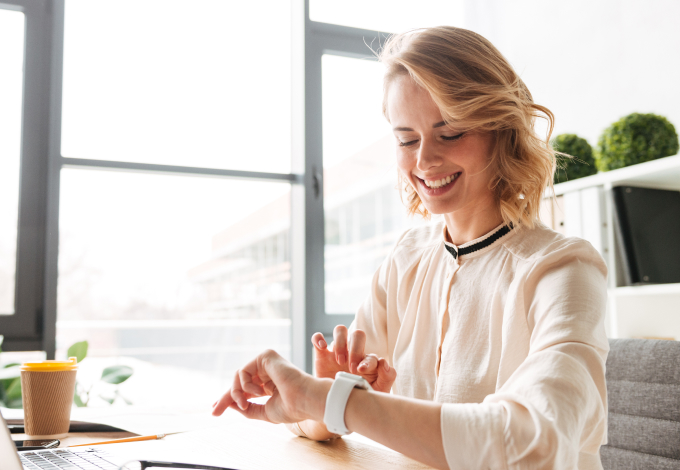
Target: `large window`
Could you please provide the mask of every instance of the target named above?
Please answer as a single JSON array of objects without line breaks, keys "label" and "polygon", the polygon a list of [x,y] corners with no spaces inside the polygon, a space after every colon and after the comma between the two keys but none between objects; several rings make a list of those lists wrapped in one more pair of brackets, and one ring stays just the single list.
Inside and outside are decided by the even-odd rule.
[{"label": "large window", "polygon": [[[159,398],[143,391],[165,384],[170,388],[176,377],[191,373],[193,388],[215,397],[231,380],[235,369],[266,346],[291,358],[291,270],[289,233],[291,208],[291,10],[287,2],[239,3],[205,0],[199,2],[66,0],[65,19],[61,154],[67,164],[61,171],[57,321],[57,356],[75,341],[88,340],[90,364],[124,363],[145,371],[126,384],[126,394],[134,403],[158,403]],[[253,179],[257,172],[280,173],[279,177]],[[223,178],[220,170],[232,170],[231,178]],[[180,396],[165,395],[169,404]],[[252,51],[267,51],[258,57]],[[269,34],[255,34],[260,28]]]},{"label": "large window", "polygon": [[272,346],[300,366],[311,370],[310,335],[317,330],[329,335],[337,323],[349,324],[357,307],[368,294],[370,279],[401,230],[419,221],[407,218],[398,194],[391,131],[381,112],[382,70],[373,53],[392,31],[429,23],[397,12],[407,6],[403,1],[375,7],[357,3],[349,8],[365,10],[361,24],[346,16],[330,2],[312,2],[301,0],[255,2],[130,0],[6,0],[0,5],[1,73],[0,85],[0,315],[0,334],[5,334],[4,350],[44,350],[48,357],[63,357],[69,344],[86,339],[91,345],[81,378],[94,377],[106,364],[125,363],[139,371],[126,385],[125,395],[137,403],[159,403],[155,388],[164,387],[167,402],[182,400],[183,389],[174,386],[177,376],[189,378],[197,400],[207,399],[226,386],[232,371],[259,350]]}]

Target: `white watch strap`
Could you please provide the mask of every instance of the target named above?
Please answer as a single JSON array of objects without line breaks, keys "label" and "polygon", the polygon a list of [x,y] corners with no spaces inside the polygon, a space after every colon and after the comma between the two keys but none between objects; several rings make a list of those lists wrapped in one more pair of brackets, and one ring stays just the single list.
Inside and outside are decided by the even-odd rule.
[{"label": "white watch strap", "polygon": [[324,423],[329,431],[335,434],[344,435],[350,433],[345,425],[344,416],[347,402],[351,391],[355,388],[359,388],[372,391],[370,384],[360,376],[342,372],[338,372],[329,392],[327,396],[324,415]]}]

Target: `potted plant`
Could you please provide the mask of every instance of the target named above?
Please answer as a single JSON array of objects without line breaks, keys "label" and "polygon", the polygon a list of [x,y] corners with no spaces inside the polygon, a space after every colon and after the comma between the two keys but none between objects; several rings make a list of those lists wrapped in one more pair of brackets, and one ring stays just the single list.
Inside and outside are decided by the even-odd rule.
[{"label": "potted plant", "polygon": [[678,135],[673,125],[663,116],[652,114],[633,113],[622,118],[614,123],[604,131],[599,140],[596,158],[598,167],[602,172],[677,154],[679,147]]},{"label": "potted plant", "polygon": [[556,152],[557,167],[554,176],[554,184],[558,184],[563,182],[577,179],[597,173],[597,169],[592,148],[586,140],[574,134],[559,134],[551,143],[553,148]]}]

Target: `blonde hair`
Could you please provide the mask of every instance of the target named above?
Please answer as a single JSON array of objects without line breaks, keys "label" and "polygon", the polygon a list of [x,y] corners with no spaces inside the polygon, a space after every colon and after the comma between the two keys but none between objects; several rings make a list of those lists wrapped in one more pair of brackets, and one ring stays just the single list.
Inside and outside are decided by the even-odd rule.
[{"label": "blonde hair", "polygon": [[[497,198],[502,218],[506,224],[523,225],[531,228],[539,216],[540,202],[547,186],[552,184],[556,157],[549,141],[554,127],[554,114],[545,107],[534,103],[529,90],[504,57],[488,40],[474,32],[456,27],[444,26],[410,31],[390,37],[377,56],[387,68],[384,81],[383,113],[388,120],[387,101],[389,84],[398,76],[408,75],[428,92],[440,110],[445,121],[463,132],[471,130],[491,132],[494,138],[491,160],[495,173],[489,185]],[[407,193],[406,205],[411,214],[418,213],[428,218],[428,210],[424,208],[416,192],[400,173],[400,185]],[[535,131],[536,118],[546,119],[549,126],[548,135],[542,140]]]}]

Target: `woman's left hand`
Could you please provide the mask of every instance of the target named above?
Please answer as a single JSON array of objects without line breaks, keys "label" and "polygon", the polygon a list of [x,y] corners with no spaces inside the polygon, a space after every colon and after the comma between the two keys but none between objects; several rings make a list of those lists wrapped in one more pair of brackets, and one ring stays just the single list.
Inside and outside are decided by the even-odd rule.
[{"label": "woman's left hand", "polygon": [[[330,379],[317,379],[295,367],[272,349],[262,353],[244,367],[236,372],[232,387],[215,403],[212,414],[219,417],[229,406],[249,418],[262,420],[274,423],[293,423],[308,419],[322,419],[325,405],[325,398],[332,382]],[[267,395],[272,397],[263,405],[251,403],[247,399]]]}]

